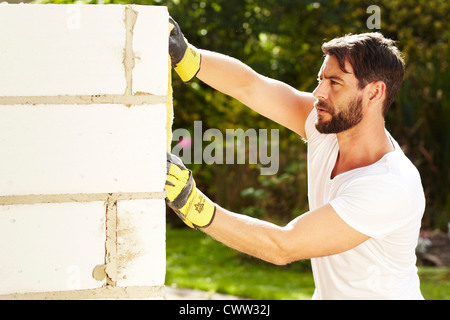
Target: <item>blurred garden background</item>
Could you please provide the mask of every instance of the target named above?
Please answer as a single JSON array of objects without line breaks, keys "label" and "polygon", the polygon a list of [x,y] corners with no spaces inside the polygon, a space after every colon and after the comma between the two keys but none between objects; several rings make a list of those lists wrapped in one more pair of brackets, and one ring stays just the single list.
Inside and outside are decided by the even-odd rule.
[{"label": "blurred garden background", "polygon": [[[382,1],[338,0],[149,0],[103,1],[85,1],[80,3],[126,3],[167,6],[172,17],[178,22],[186,37],[195,46],[233,56],[265,75],[285,82],[301,91],[312,91],[316,85],[317,74],[322,62],[321,43],[343,34],[377,31],[397,41],[406,61],[406,76],[398,97],[387,116],[386,126],[421,173],[427,204],[423,222],[422,244],[429,248],[433,248],[433,236],[438,235],[442,245],[434,256],[425,250],[420,253],[419,267],[423,293],[426,299],[450,299],[450,261],[446,260],[450,251],[449,246],[450,196],[448,187],[450,183],[450,104],[449,27],[450,5],[449,0],[388,0]],[[225,129],[279,129],[279,169],[276,175],[260,175],[260,165],[238,164],[190,164],[199,189],[227,209],[261,218],[281,225],[307,210],[306,146],[297,135],[250,110],[236,101],[214,90],[197,80],[185,85],[173,72],[173,94],[175,114],[173,129],[182,128],[189,130],[193,136],[194,121],[202,121],[202,132],[214,127],[225,133]],[[176,216],[168,208],[167,255],[167,285],[228,293],[255,299],[310,299],[314,286],[308,260],[282,267],[276,267],[238,253],[221,245],[198,231],[192,231],[179,222]],[[369,29],[368,20],[373,13],[366,11],[371,4],[380,8],[379,29]],[[73,3],[73,1],[43,1],[38,3]]]}]

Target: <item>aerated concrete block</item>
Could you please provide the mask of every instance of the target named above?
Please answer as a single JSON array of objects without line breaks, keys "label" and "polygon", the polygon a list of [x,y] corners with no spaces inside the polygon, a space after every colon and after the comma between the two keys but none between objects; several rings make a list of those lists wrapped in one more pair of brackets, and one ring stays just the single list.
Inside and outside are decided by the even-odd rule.
[{"label": "aerated concrete block", "polygon": [[78,299],[105,298],[162,298],[165,273],[165,218],[164,185],[166,176],[167,100],[169,75],[168,34],[168,14],[166,6],[110,5],[0,4],[0,258],[0,298],[74,298]]},{"label": "aerated concrete block", "polygon": [[98,288],[104,285],[104,281],[97,281],[92,276],[92,272],[97,265],[104,264],[105,250],[105,207],[103,202],[91,202],[89,203],[67,203],[0,206],[0,255],[1,259],[0,268],[0,294],[74,290]]},{"label": "aerated concrete block", "polygon": [[[140,92],[163,95],[167,94],[168,30],[167,24],[168,16],[167,7],[145,6],[130,6],[137,16],[135,25],[125,22],[127,6],[107,5],[40,5],[26,4],[16,5],[0,4],[0,26],[0,62],[0,96],[35,96],[125,94],[127,85],[125,74],[125,61],[124,57],[127,43],[135,50],[134,92]],[[131,37],[127,40],[127,29]]]},{"label": "aerated concrete block", "polygon": [[164,199],[145,199],[139,200],[118,201],[117,208],[117,248],[118,274],[117,285],[122,287],[127,286],[159,286],[164,285],[166,264],[165,245],[165,203]]},{"label": "aerated concrete block", "polygon": [[0,106],[0,177],[0,195],[55,194],[78,193],[147,192],[163,192],[165,177],[165,167],[166,105],[160,104],[127,107],[123,105],[92,105],[88,106],[70,105],[42,105],[32,106],[28,105]]},{"label": "aerated concrete block", "polygon": [[135,57],[135,66],[133,70],[133,91],[136,93],[143,93],[161,95],[166,95],[168,88],[168,67],[170,69],[168,51],[168,15],[167,8],[163,7],[153,7],[152,10],[144,6],[132,6],[133,10],[137,13],[137,20],[133,32],[133,50]]}]

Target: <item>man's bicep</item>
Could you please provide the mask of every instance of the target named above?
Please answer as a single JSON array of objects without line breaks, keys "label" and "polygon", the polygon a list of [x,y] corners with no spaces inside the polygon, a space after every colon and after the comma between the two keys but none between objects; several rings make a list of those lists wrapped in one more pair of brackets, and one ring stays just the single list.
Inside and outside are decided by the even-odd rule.
[{"label": "man's bicep", "polygon": [[266,117],[284,126],[305,138],[305,122],[314,105],[315,99],[311,93],[299,91],[285,83],[272,79],[263,76],[259,76],[251,95],[247,96],[243,102],[252,109]]},{"label": "man's bicep", "polygon": [[258,113],[288,128],[304,137],[304,124],[308,115],[312,109],[315,99],[311,93],[301,92],[283,82],[263,76],[237,59],[218,53],[205,50],[201,50],[202,59],[201,66],[197,76],[200,80],[221,92],[235,98]]},{"label": "man's bicep", "polygon": [[306,259],[331,255],[343,252],[351,249],[359,245],[370,238],[370,237],[354,229],[343,220],[339,216],[330,204],[328,204],[320,208],[306,213],[298,217],[289,223],[285,228],[287,235],[286,241],[290,244],[290,250],[294,255],[299,254],[292,260]]}]

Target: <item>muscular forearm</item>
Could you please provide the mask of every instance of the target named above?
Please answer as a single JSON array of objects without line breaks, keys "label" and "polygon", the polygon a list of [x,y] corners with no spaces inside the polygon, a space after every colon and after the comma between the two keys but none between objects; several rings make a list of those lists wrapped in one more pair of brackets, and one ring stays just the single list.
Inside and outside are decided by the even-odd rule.
[{"label": "muscular forearm", "polygon": [[282,265],[292,261],[282,244],[285,229],[274,224],[253,218],[248,216],[235,213],[226,210],[216,205],[216,213],[213,221],[210,226],[201,230],[220,242],[232,248],[255,257],[275,264]]},{"label": "muscular forearm", "polygon": [[369,239],[369,237],[355,230],[344,222],[329,204],[312,211],[308,212],[297,217],[284,227],[280,227],[271,223],[246,216],[230,212],[217,206],[215,218],[209,226],[201,230],[217,240],[239,251],[278,265],[283,265],[298,260],[331,255],[346,251]]}]

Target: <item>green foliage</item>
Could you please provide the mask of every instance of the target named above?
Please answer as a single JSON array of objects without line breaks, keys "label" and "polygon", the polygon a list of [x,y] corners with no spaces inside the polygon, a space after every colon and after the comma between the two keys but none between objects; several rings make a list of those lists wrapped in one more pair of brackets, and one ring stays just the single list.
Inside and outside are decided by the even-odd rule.
[{"label": "green foliage", "polygon": [[[104,3],[131,3],[167,6],[171,15],[180,25],[187,39],[198,47],[227,54],[237,58],[263,74],[285,82],[300,90],[311,91],[316,85],[317,73],[322,62],[321,44],[326,40],[348,33],[379,31],[386,36],[396,40],[406,59],[406,76],[398,97],[387,116],[386,125],[421,173],[427,200],[427,206],[423,227],[445,229],[450,217],[450,194],[448,190],[450,183],[450,140],[449,69],[450,3],[446,0],[390,0],[376,1],[346,0],[214,0],[129,0],[123,1],[105,0]],[[173,78],[175,117],[174,128],[186,128],[192,132],[194,120],[202,120],[203,130],[210,128],[227,129],[243,128],[265,129],[280,128],[280,169],[277,176],[260,176],[258,166],[244,165],[190,165],[199,186],[213,199],[229,209],[253,214],[263,218],[287,221],[308,209],[305,167],[305,146],[299,137],[288,130],[258,115],[231,98],[223,95],[197,80],[184,85],[175,73]],[[366,11],[369,5],[378,5],[381,10],[381,30],[369,30],[366,24],[369,15]],[[43,0],[44,2],[71,3],[70,0]]]}]

